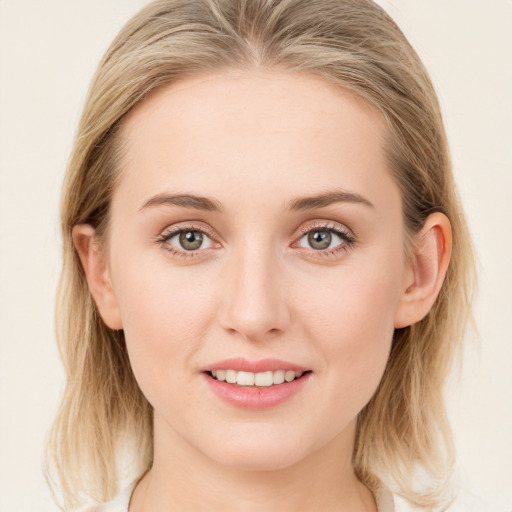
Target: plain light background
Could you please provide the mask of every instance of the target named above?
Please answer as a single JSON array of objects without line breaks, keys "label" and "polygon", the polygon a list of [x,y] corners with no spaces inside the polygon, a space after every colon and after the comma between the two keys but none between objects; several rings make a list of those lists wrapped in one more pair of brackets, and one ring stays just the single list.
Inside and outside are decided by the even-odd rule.
[{"label": "plain light background", "polygon": [[[107,46],[127,19],[147,2],[143,0],[0,0],[0,294],[0,512],[57,512],[41,471],[43,446],[65,382],[54,338],[54,297],[60,266],[60,244],[58,228],[58,205],[60,186],[85,94],[95,68]],[[512,337],[509,326],[512,310],[512,0],[380,0],[382,4],[402,28],[426,64],[439,93],[452,150],[455,173],[479,257],[480,292],[475,310],[480,336],[478,342],[470,341],[460,382],[454,381],[449,388],[448,398],[459,456],[459,479],[466,490],[484,498],[499,511],[512,512]]]}]

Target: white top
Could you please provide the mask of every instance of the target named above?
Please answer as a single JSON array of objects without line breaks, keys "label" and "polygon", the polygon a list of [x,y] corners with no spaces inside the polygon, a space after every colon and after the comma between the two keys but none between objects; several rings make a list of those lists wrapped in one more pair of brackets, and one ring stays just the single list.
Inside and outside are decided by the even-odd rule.
[{"label": "white top", "polygon": [[[99,505],[91,510],[91,512],[128,512],[128,509],[131,496],[136,484],[136,480],[126,488],[112,500],[107,503]],[[400,512],[395,510],[394,501],[392,494],[388,492],[381,492],[376,498],[378,508],[378,512]]]}]

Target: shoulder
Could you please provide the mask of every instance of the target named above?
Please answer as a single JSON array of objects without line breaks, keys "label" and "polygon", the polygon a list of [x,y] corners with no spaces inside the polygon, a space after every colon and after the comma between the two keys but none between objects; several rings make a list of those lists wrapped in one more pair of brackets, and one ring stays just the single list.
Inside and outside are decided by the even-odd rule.
[{"label": "shoulder", "polygon": [[[482,499],[466,491],[459,491],[459,492],[451,504],[446,508],[446,512],[498,512]],[[394,512],[424,512],[425,509],[416,507],[404,499],[396,495],[393,495],[394,507]]]},{"label": "shoulder", "polygon": [[98,504],[94,506],[78,511],[81,512],[128,512],[128,509],[131,496],[136,483],[135,481],[121,491],[117,496],[110,501],[105,503]]}]

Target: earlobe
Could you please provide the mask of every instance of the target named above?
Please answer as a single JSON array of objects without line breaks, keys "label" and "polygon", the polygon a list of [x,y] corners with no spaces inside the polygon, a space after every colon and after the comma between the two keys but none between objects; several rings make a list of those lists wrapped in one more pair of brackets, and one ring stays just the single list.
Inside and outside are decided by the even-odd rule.
[{"label": "earlobe", "polygon": [[444,213],[437,212],[430,215],[426,220],[424,226],[414,239],[409,271],[407,279],[395,313],[395,328],[407,327],[423,319],[431,309],[440,291],[446,275],[451,254],[452,240],[451,223]]},{"label": "earlobe", "polygon": [[73,242],[80,258],[90,292],[98,308],[99,313],[106,325],[112,329],[117,330],[122,329],[122,324],[121,317],[117,301],[112,285],[107,262],[102,249],[95,237],[95,231],[93,227],[87,224],[81,224],[74,226],[72,233]]}]

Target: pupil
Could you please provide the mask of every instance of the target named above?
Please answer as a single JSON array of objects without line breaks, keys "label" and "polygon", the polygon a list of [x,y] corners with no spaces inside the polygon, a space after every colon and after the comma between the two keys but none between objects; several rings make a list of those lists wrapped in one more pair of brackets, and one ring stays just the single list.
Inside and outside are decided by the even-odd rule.
[{"label": "pupil", "polygon": [[196,231],[187,231],[181,233],[179,239],[181,244],[184,249],[189,250],[194,250],[198,249],[202,245],[202,241],[203,237],[201,232]]},{"label": "pupil", "polygon": [[311,231],[308,236],[308,241],[313,248],[318,250],[328,248],[331,242],[331,233],[327,231]]}]

